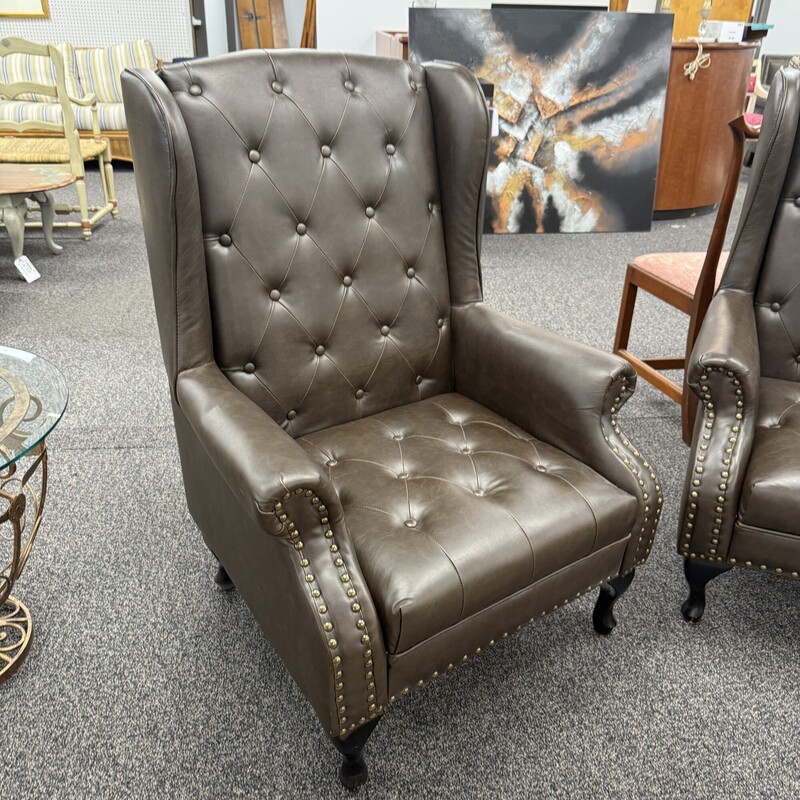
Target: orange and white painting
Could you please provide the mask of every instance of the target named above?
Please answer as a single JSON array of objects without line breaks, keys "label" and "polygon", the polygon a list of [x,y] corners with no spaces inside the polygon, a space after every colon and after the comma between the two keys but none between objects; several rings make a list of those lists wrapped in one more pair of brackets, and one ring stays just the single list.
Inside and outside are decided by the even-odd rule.
[{"label": "orange and white painting", "polygon": [[491,10],[411,10],[410,15],[409,57],[416,61],[446,60],[465,64],[480,80],[495,117],[488,176],[485,229],[489,232],[506,233],[648,231],[651,221],[668,74],[672,28],[672,15],[615,13],[527,8]]}]

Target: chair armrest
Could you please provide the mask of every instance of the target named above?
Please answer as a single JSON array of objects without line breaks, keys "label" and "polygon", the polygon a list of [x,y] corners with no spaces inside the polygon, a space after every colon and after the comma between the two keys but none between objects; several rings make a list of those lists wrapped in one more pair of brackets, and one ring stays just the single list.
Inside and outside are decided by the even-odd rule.
[{"label": "chair armrest", "polygon": [[536,437],[556,447],[592,468],[606,479],[639,499],[640,512],[623,565],[624,572],[644,561],[649,553],[662,505],[660,485],[650,464],[622,433],[617,422],[617,413],[634,391],[637,373],[623,359],[506,316],[480,302],[452,309],[455,389],[515,423]]},{"label": "chair armrest", "polygon": [[[289,434],[231,383],[213,362],[179,372],[176,384],[177,403],[210,460],[196,468],[203,491],[213,496],[215,482],[223,479],[256,527],[255,538],[239,531],[238,556],[256,564],[257,583],[255,589],[250,575],[239,588],[251,608],[259,608],[266,590],[259,583],[267,576],[289,621],[275,619],[272,613],[266,623],[274,643],[311,701],[330,735],[343,736],[384,712],[388,702],[386,652],[377,611],[359,565],[335,489],[324,472]],[[297,637],[305,637],[303,647],[297,648]],[[261,545],[259,530],[269,535]]]},{"label": "chair armrest", "polygon": [[694,434],[685,487],[679,551],[686,556],[720,562],[726,560],[734,523],[737,515],[740,495],[755,432],[760,384],[760,357],[752,294],[724,289],[717,294],[710,306],[687,366],[688,383],[702,404]]},{"label": "chair armrest", "polygon": [[97,104],[97,98],[95,94],[90,93],[80,98],[69,96],[69,101],[75,105],[84,106],[93,106]]},{"label": "chair armrest", "polygon": [[300,488],[314,491],[332,511],[341,516],[341,508],[334,488],[320,467],[314,464],[302,447],[260,408],[235,387],[214,364],[206,364],[178,374],[176,388],[177,401],[201,443],[223,478],[245,507],[253,520],[268,533],[280,536],[286,532],[273,513],[275,505],[288,493]]},{"label": "chair armrest", "polygon": [[90,93],[81,98],[69,97],[69,101],[76,105],[86,107],[91,107],[92,125],[92,130],[95,137],[100,136],[99,114],[97,97],[94,93]]}]

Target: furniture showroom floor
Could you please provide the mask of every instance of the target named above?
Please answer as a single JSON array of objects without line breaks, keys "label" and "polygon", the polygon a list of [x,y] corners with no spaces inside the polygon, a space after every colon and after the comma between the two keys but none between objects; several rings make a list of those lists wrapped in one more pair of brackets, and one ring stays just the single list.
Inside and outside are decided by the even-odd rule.
[{"label": "furniture showroom floor", "polygon": [[[60,366],[71,388],[71,401],[63,421],[50,437],[50,487],[43,525],[26,572],[14,591],[33,613],[35,630],[30,655],[0,691],[3,731],[0,789],[13,798],[106,798],[343,797],[335,775],[337,759],[312,713],[236,592],[220,593],[212,582],[213,562],[186,510],[132,172],[121,166],[116,172],[121,218],[104,220],[89,244],[75,231],[55,231],[64,253],[52,256],[39,231],[26,237],[26,252],[43,276],[28,286],[15,273],[8,237],[0,236],[0,343],[32,351]],[[367,746],[371,781],[360,794],[367,798],[788,798],[800,796],[800,583],[738,570],[713,581],[703,622],[691,628],[679,614],[686,587],[675,550],[677,514],[688,451],[681,442],[679,408],[642,382],[621,416],[622,427],[659,469],[666,505],[652,556],[617,607],[618,627],[608,639],[595,635],[590,621],[594,597],[584,597],[392,706]],[[504,311],[607,350],[611,347],[627,260],[645,251],[705,249],[713,219],[656,222],[650,234],[485,237],[484,278],[487,300]],[[632,348],[645,355],[680,354],[687,318],[643,295],[637,307]],[[97,172],[88,174],[95,197],[99,190]]]}]

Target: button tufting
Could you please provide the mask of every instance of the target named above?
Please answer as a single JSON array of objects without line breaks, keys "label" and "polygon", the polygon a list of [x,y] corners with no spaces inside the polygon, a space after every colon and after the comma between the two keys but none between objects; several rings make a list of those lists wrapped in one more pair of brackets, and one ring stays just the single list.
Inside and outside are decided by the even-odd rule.
[{"label": "button tufting", "polygon": [[403,441],[403,437],[404,438],[401,434],[394,434],[392,438],[393,438],[394,441]]},{"label": "button tufting", "polygon": [[330,146],[326,145],[323,145],[320,150],[321,153],[323,157],[330,157],[332,151],[331,150]]},{"label": "button tufting", "polygon": [[360,389],[356,390],[355,395],[356,399],[361,399],[363,398],[365,393],[363,389]]},{"label": "button tufting", "polygon": [[540,472],[544,472],[543,473],[547,471],[545,467],[543,465],[539,465],[535,468]]},{"label": "button tufting", "polygon": [[342,281],[344,286],[350,286],[352,283],[352,278],[349,276],[344,276]]},{"label": "button tufting", "polygon": [[440,328],[442,328],[444,324],[444,319],[440,318],[437,321],[437,326]]},{"label": "button tufting", "polygon": [[800,207],[800,197],[796,197],[794,200],[794,202],[795,206]]},{"label": "button tufting", "polygon": [[417,521],[414,519],[409,519],[404,522],[405,526],[411,528],[415,528],[417,525]]},{"label": "button tufting", "polygon": [[779,311],[781,307],[780,303],[776,302],[773,302],[770,307],[773,312],[777,312]]},{"label": "button tufting", "polygon": [[249,362],[244,365],[244,369],[245,373],[252,374],[255,370],[255,365],[251,362]]},{"label": "button tufting", "polygon": [[411,80],[409,85],[412,90],[412,91],[416,91],[418,87],[415,81]]},{"label": "button tufting", "polygon": [[296,416],[296,411],[294,410],[289,410],[286,415],[287,420],[293,420]]},{"label": "button tufting", "polygon": [[276,301],[280,299],[281,295],[280,291],[276,289],[272,289],[274,290],[271,290],[269,295],[271,300]]},{"label": "button tufting", "polygon": [[347,79],[344,83],[344,87],[347,91],[351,92],[354,91],[355,86],[354,85],[352,81],[348,80]]},{"label": "button tufting", "polygon": [[474,492],[474,495],[480,497],[484,497],[486,493],[485,494],[485,490],[479,489]]},{"label": "button tufting", "polygon": [[800,354],[798,354],[795,359],[797,363],[800,363]]},{"label": "button tufting", "polygon": [[389,326],[385,325],[381,326],[380,331],[383,336],[388,336],[390,330]]},{"label": "button tufting", "polygon": [[434,204],[431,202],[428,203],[428,208],[429,212],[433,212],[434,208]]},{"label": "button tufting", "polygon": [[283,88],[282,84],[278,81],[273,81],[271,85],[274,92],[279,94],[283,92]]},{"label": "button tufting", "polygon": [[400,479],[404,480],[408,478],[408,473],[404,472],[397,474],[398,479]]},{"label": "button tufting", "polygon": [[394,155],[396,151],[395,145],[391,144],[387,144],[385,148],[386,153],[389,155]]},{"label": "button tufting", "polygon": [[254,163],[258,163],[261,159],[261,155],[259,151],[254,149],[249,152],[249,157],[250,161]]},{"label": "button tufting", "polygon": [[406,273],[408,278],[414,278],[415,274],[416,274],[414,268],[408,268]]},{"label": "button tufting", "polygon": [[203,92],[200,86],[196,84],[191,84],[188,89],[189,93],[194,96],[198,96]]},{"label": "button tufting", "polygon": [[373,207],[369,206],[365,208],[365,213],[368,218],[373,218],[375,214],[375,211]]},{"label": "button tufting", "polygon": [[320,356],[324,355],[325,351],[325,347],[322,345],[318,345],[315,350],[316,356]]},{"label": "button tufting", "polygon": [[232,244],[232,240],[229,234],[222,234],[219,238],[219,242],[223,247],[227,247]]},{"label": "button tufting", "polygon": [[418,375],[415,379],[415,383],[418,385],[421,384],[423,379],[422,376]]},{"label": "button tufting", "polygon": [[305,235],[305,234],[307,230],[307,226],[303,223],[301,222],[297,224],[296,228],[296,232],[300,235]]},{"label": "button tufting", "polygon": [[469,446],[465,446],[460,449],[461,454],[470,455],[472,452],[470,447]]},{"label": "button tufting", "polygon": [[326,462],[326,466],[331,467],[337,466],[338,462],[336,459],[332,459]]}]

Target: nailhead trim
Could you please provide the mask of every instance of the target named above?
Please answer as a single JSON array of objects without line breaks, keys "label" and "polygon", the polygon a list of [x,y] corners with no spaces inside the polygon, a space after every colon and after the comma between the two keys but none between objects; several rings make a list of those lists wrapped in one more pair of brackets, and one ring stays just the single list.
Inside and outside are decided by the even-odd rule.
[{"label": "nailhead trim", "polygon": [[[593,591],[617,577],[622,575],[616,573],[576,593],[574,597],[565,599],[551,608],[541,612],[537,617],[531,617],[527,622],[516,626],[511,633],[517,633],[525,626],[531,624],[537,619],[545,616],[563,607],[586,594]],[[439,676],[441,672],[453,670],[455,665],[451,662],[444,667],[434,671],[428,679],[421,679],[417,681],[414,687],[405,687],[396,695],[390,696],[388,702],[390,706],[409,694],[412,688],[418,688],[423,686]],[[509,637],[509,632],[504,632],[495,639],[491,639],[484,647],[477,647],[473,654],[465,654],[460,658],[460,663],[467,663],[471,656],[478,655],[493,647],[500,641]]]},{"label": "nailhead trim", "polygon": [[[334,671],[339,730],[339,735],[343,737],[368,721],[366,716],[348,724],[348,709],[343,703],[343,673],[338,668],[343,660],[338,654],[339,642],[331,633],[334,629],[334,624],[320,588],[315,588],[316,577],[307,570],[310,566],[309,561],[302,553],[304,545],[293,521],[289,519],[288,510],[284,510],[283,502],[276,502],[274,506],[274,513],[287,532],[300,559],[300,565],[303,570],[306,583],[309,587],[320,617],[323,632],[326,637]],[[334,532],[330,526],[326,507],[311,489],[296,488],[294,494],[304,496],[318,512],[324,537],[328,540],[333,563],[348,598],[354,601],[350,603],[351,612],[356,615],[355,628],[362,633],[360,640],[364,646],[366,701],[370,721],[385,712],[384,706],[376,704],[375,689],[371,643],[366,622],[361,614],[361,607],[357,593],[334,538]],[[293,496],[290,491],[283,496],[283,501],[287,501]]]},{"label": "nailhead trim", "polygon": [[[731,456],[736,445],[743,417],[743,405],[741,383],[733,372],[722,367],[703,367],[700,378],[701,400],[704,408],[703,429],[695,457],[694,477],[685,514],[681,546],[681,554],[686,557],[715,562],[724,562],[724,557],[718,554],[717,548],[723,517],[730,473]],[[724,373],[730,380],[736,399],[735,423],[731,426],[723,460],[723,468],[719,474],[719,480],[714,491],[718,492],[710,538],[706,553],[685,552],[692,550],[692,541],[700,491],[706,473],[703,465],[717,418],[708,383],[708,379],[712,372]],[[712,476],[709,480],[717,480]]]},{"label": "nailhead trim", "polygon": [[[634,564],[625,574],[645,562],[650,553],[663,507],[663,497],[659,481],[650,463],[644,459],[623,433],[618,424],[616,415],[629,396],[633,394],[633,389],[628,388],[628,377],[623,377],[621,390],[610,408],[610,420],[613,431],[619,438],[623,446],[622,451],[612,440],[606,429],[604,419],[601,415],[601,429],[606,442],[617,457],[636,478],[644,506],[644,513],[637,544]],[[655,510],[653,511],[648,493],[645,489],[645,483],[639,468],[648,471],[655,488]]]},{"label": "nailhead trim", "polygon": [[[754,564],[752,561],[733,558],[727,558],[726,563],[738,567],[772,573],[778,576],[789,579],[796,579],[800,578],[800,572],[796,571],[790,571],[780,567],[773,567],[763,564]],[[682,553],[684,558],[703,559],[703,554],[689,553]]]}]

